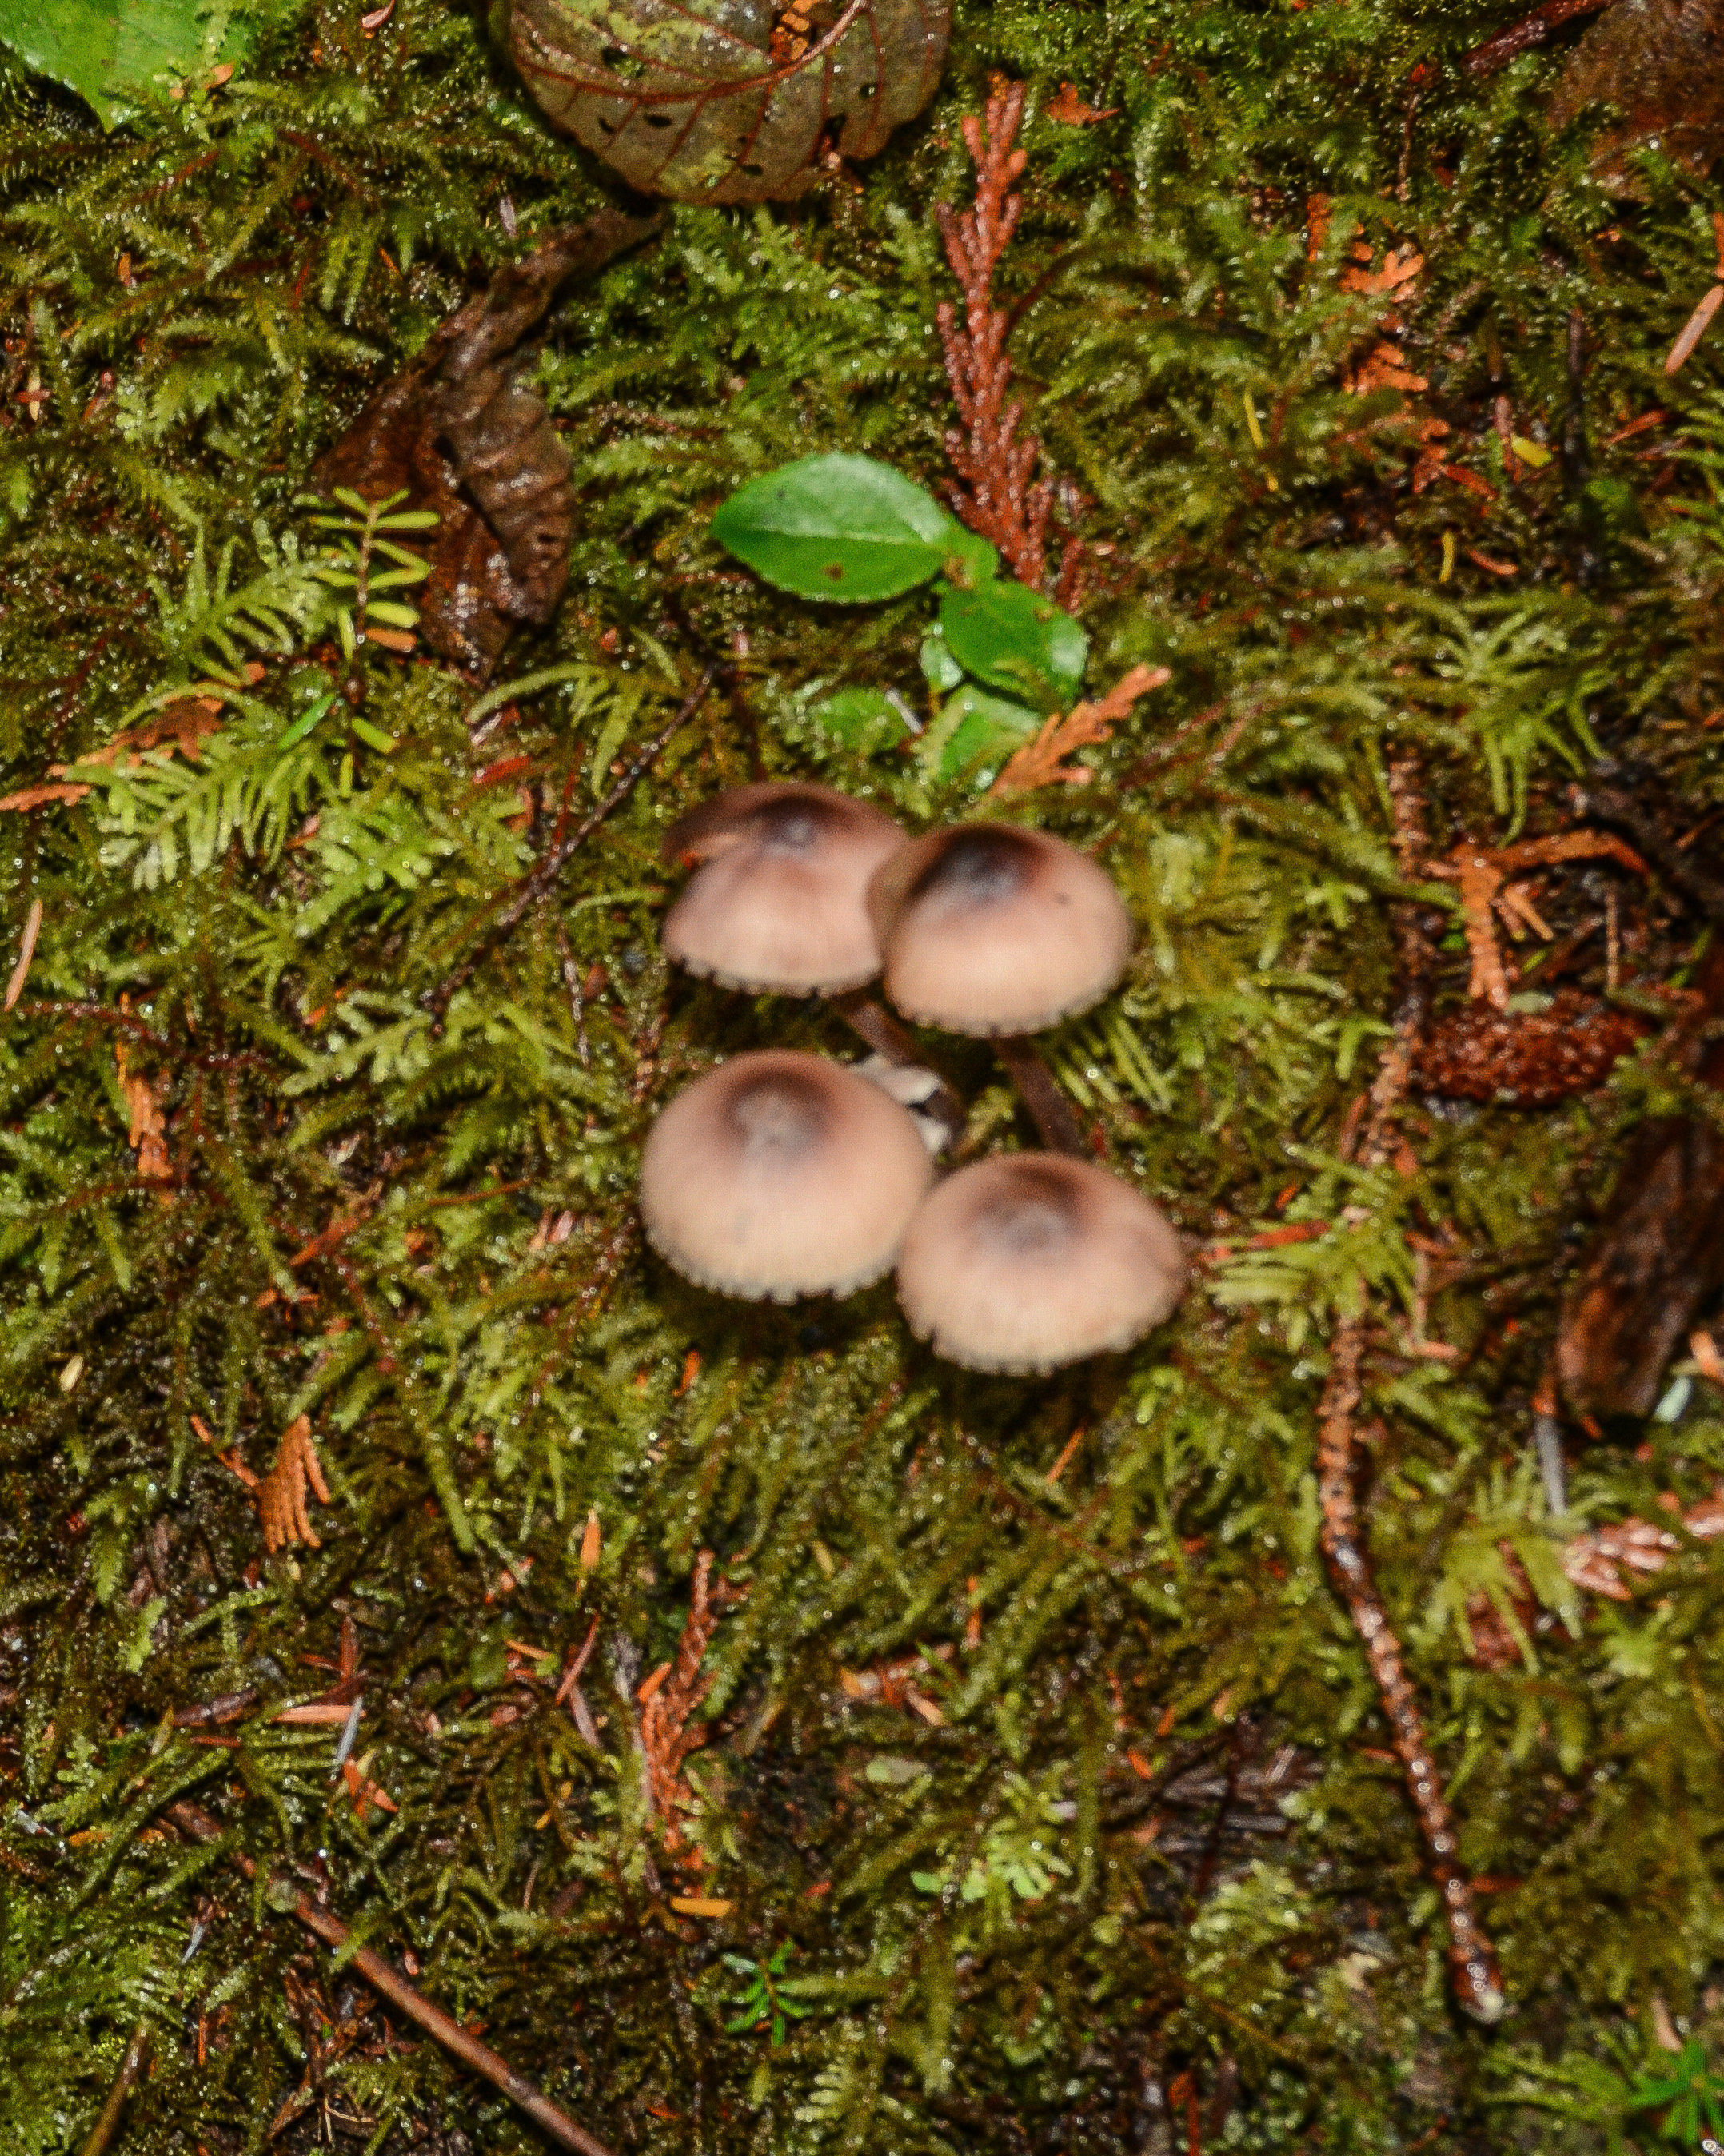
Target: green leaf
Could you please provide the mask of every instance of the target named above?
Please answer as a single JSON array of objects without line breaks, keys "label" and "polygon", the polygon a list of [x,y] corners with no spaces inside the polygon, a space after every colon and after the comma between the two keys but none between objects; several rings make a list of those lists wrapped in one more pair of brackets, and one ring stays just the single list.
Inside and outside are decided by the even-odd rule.
[{"label": "green leaf", "polygon": [[957,687],[964,677],[964,670],[952,654],[938,623],[924,636],[918,656],[925,680],[936,690],[944,691]]},{"label": "green leaf", "polygon": [[1037,730],[1037,714],[1032,711],[966,685],[946,701],[939,719],[919,743],[919,752],[943,780],[955,778],[990,753],[1006,754]]},{"label": "green leaf", "polygon": [[240,11],[218,0],[0,0],[0,42],[14,50],[29,68],[73,90],[93,107],[105,126],[111,126],[136,108],[142,100],[221,59],[237,64],[251,47],[255,18],[275,11],[253,3],[244,10],[254,23],[233,19]]},{"label": "green leaf", "polygon": [[1045,712],[1067,706],[1080,688],[1089,644],[1084,630],[1054,603],[1021,584],[991,580],[970,590],[949,589],[943,596],[939,624],[950,654],[979,680]]},{"label": "green leaf", "polygon": [[841,690],[812,707],[810,715],[823,729],[861,753],[871,753],[900,741],[908,729],[902,712],[882,690],[856,687]]},{"label": "green leaf", "polygon": [[749,481],[721,507],[713,527],[721,542],[770,583],[807,598],[857,604],[897,597],[939,574],[951,560],[966,565],[974,558],[975,540],[925,491],[883,463],[857,454],[832,454],[805,458]]}]

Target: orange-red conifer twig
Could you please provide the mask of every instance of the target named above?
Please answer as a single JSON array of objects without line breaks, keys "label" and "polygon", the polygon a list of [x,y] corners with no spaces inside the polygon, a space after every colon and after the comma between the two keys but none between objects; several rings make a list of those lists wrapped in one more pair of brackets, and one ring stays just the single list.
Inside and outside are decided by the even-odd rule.
[{"label": "orange-red conifer twig", "polygon": [[[1033,476],[1042,449],[1039,437],[1018,433],[1024,410],[1022,400],[1009,400],[1012,371],[1006,344],[1012,318],[993,298],[993,277],[1016,228],[1023,199],[1013,187],[1025,169],[1027,154],[1015,145],[1025,100],[1025,85],[1012,83],[991,98],[984,117],[968,116],[963,122],[964,138],[978,173],[975,206],[960,213],[942,203],[936,210],[949,261],[964,295],[964,312],[944,302],[937,313],[946,369],[964,427],[948,431],[945,447],[959,477],[945,489],[953,507],[970,527],[997,546],[1018,581],[1037,590],[1047,587],[1047,544],[1055,485]],[[1067,542],[1057,579],[1057,595],[1064,605],[1076,603],[1081,576],[1082,542]]]}]

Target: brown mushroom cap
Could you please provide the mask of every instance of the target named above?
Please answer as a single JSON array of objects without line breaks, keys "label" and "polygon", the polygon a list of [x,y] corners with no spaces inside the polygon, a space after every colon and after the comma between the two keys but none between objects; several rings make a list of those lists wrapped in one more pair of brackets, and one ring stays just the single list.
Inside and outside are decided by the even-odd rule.
[{"label": "brown mushroom cap", "polygon": [[641,1214],[651,1244],[679,1273],[728,1296],[787,1302],[808,1294],[847,1295],[887,1272],[933,1174],[927,1151],[908,1112],[854,1071],[821,1057],[790,1050],[765,1050],[741,1055],[687,1086],[660,1113],[643,1150],[640,1189]]},{"label": "brown mushroom cap", "polygon": [[976,1370],[1016,1373],[1040,1372],[1132,1344],[1171,1313],[1184,1289],[1186,1262],[1171,1224],[1153,1204],[1104,1169],[1062,1154],[1029,1152],[992,1157],[965,1168],[935,1189],[912,1221],[898,1265],[898,1296],[913,1330],[945,1359]]},{"label": "brown mushroom cap", "polygon": [[1121,978],[1131,951],[1131,923],[1118,891],[1105,873],[1073,849],[1040,831],[1009,824],[977,824],[938,830],[902,848],[881,865],[869,886],[868,904],[885,957],[885,988],[893,1002],[912,1020],[984,1038],[1034,1033],[1097,1004]]},{"label": "brown mushroom cap", "polygon": [[816,784],[762,783],[727,790],[677,820],[666,836],[663,850],[668,860],[693,855],[702,862],[665,921],[661,940],[668,956],[690,971],[737,989],[791,994],[834,993],[859,986],[880,971],[880,952],[864,899],[869,880],[883,860],[903,844],[905,834],[893,819],[865,802]]}]

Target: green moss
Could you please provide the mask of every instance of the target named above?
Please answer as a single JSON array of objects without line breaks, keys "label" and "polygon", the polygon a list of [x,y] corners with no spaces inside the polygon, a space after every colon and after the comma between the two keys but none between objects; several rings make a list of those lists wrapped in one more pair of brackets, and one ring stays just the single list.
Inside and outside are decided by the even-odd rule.
[{"label": "green moss", "polygon": [[[677,210],[652,245],[558,307],[540,375],[575,459],[582,515],[569,598],[510,676],[564,675],[475,750],[468,691],[435,665],[365,661],[365,717],[394,752],[350,739],[340,716],[282,749],[327,677],[301,499],[315,459],[522,231],[589,213],[605,173],[551,136],[471,13],[405,0],[368,38],[344,8],[279,25],[226,90],[165,102],[112,136],[59,95],[3,77],[7,425],[0,436],[6,788],[105,742],[158,685],[201,678],[225,631],[265,667],[197,764],[108,772],[76,806],[0,814],[6,952],[43,906],[23,1000],[0,1032],[0,2152],[80,2146],[141,2016],[157,2025],[124,2146],[143,2152],[434,2146],[414,2123],[490,2152],[536,2145],[517,2117],[426,2043],[384,2046],[347,1976],[210,1851],[162,1831],[187,1792],[229,1821],[234,1846],[329,1897],[430,1992],[619,2148],[1172,2152],[1196,2076],[1207,2147],[1379,2151],[1543,2146],[1535,2088],[1591,2092],[1549,2146],[1601,2148],[1629,2099],[1656,2000],[1704,2035],[1724,1962],[1724,1572],[1700,1544],[1629,1604],[1581,1600],[1553,1568],[1536,1481],[1521,1464],[1562,1273],[1619,1133],[1664,1082],[1626,1068],[1610,1090],[1562,1110],[1414,1111],[1416,1174],[1364,1173],[1338,1156],[1390,997],[1392,753],[1416,751],[1433,798],[1434,838],[1549,828],[1597,744],[1652,755],[1700,806],[1719,798],[1721,343],[1663,354],[1713,275],[1717,191],[1648,159],[1647,200],[1613,203],[1539,117],[1560,53],[1475,83],[1459,63],[1500,23],[1480,7],[1191,9],[1161,0],[964,5],[939,100],[882,158],[802,202],[757,213]],[[1126,988],[1065,1030],[1053,1060],[1124,1169],[1200,1239],[1340,1223],[1326,1237],[1245,1250],[1203,1272],[1176,1325],[1124,1361],[1031,1383],[966,1378],[908,1340],[888,1291],[792,1312],[703,1296],[641,1254],[633,1164],[654,1106],[711,1058],[766,1040],[847,1051],[820,1009],[713,990],[661,959],[658,839],[692,801],[759,770],[819,773],[934,820],[974,800],[978,780],[810,716],[839,686],[924,696],[916,597],[856,615],[806,607],[739,575],[710,535],[717,503],[749,475],[818,449],[863,451],[935,483],[949,413],[934,311],[949,290],[932,218],[991,69],[1028,78],[1027,206],[1012,293],[1034,419],[1103,569],[1085,612],[1094,689],[1139,660],[1173,678],[1096,758],[1088,788],[1035,798],[1049,828],[1104,849],[1143,927]],[[1381,1314],[1367,1513],[1516,2017],[1495,2037],[1453,2017],[1432,1894],[1357,1641],[1317,1550],[1315,1412],[1325,1337],[1367,1285]],[[682,1869],[646,1815],[628,1693],[676,1650],[702,1548],[746,1590],[708,1656],[711,1742],[689,1764],[702,1869]],[[559,803],[583,814],[713,651],[746,660],[432,1031],[422,1000],[533,857]],[[1354,242],[1426,259],[1403,340],[1413,401],[1493,490],[1413,491],[1395,389],[1349,393],[1392,300],[1340,289]],[[363,1648],[361,1752],[399,1809],[359,1819],[330,1768],[337,1732],[267,1718],[180,1730],[171,1710],[247,1687],[269,1706],[319,1691],[350,1618]],[[1603,1519],[1700,1498],[1724,1464],[1724,1426],[1697,1402],[1644,1455],[1601,1445],[1576,1475],[1582,1508]],[[265,1559],[254,1504],[223,1456],[263,1472],[290,1421],[311,1415],[332,1490],[320,1548]],[[1510,485],[1491,402],[1561,443],[1572,311],[1585,322],[1591,480],[1555,462]],[[139,1185],[115,1048],[158,1091],[181,1183],[167,1204]],[[1418,1235],[1467,1255],[1431,1297],[1454,1366],[1408,1353]],[[543,1647],[552,1672],[599,1620],[585,1691],[600,1741],[519,1678]],[[1475,1595],[1507,1599],[1532,1659],[1494,1671],[1469,1656]],[[1012,1127],[981,1049],[942,1042],[951,1075],[1001,1135]],[[1695,925],[1648,906],[1641,963],[1667,978]],[[914,1657],[936,1723],[857,1675]],[[805,2009],[734,2026],[759,1970]],[[1585,870],[1553,875],[1552,916],[1590,918]],[[1109,117],[1075,128],[1047,117],[1070,80]],[[1516,1609],[1502,1548],[1522,1555],[1541,1611]],[[730,1902],[724,1918],[677,1916],[678,1891]],[[1332,198],[1327,239],[1308,263],[1305,212]],[[505,756],[532,759],[504,783],[475,783]]]}]

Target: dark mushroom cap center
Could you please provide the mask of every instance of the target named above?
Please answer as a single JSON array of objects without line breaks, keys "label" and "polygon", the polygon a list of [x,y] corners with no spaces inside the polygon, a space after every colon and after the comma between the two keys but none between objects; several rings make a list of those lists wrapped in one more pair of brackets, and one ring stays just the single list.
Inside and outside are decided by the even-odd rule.
[{"label": "dark mushroom cap center", "polygon": [[1069,1244],[1078,1230],[1078,1194],[1062,1176],[1037,1163],[1026,1163],[1018,1168],[1011,1187],[996,1193],[980,1223],[983,1234],[995,1246],[1015,1257],[1031,1259],[1052,1255]]},{"label": "dark mushroom cap center", "polygon": [[805,855],[829,839],[837,820],[821,805],[805,799],[793,798],[764,805],[752,819],[760,851],[771,854]]},{"label": "dark mushroom cap center", "polygon": [[738,1093],[729,1105],[728,1119],[736,1133],[744,1158],[754,1165],[789,1167],[819,1150],[828,1140],[831,1127],[831,1104],[821,1087],[794,1073],[775,1072],[763,1075]]},{"label": "dark mushroom cap center", "polygon": [[1011,829],[980,829],[958,832],[936,855],[916,879],[909,895],[913,899],[939,898],[960,906],[984,907],[1004,903],[1018,896],[1032,879],[1039,863],[1035,844]]}]

